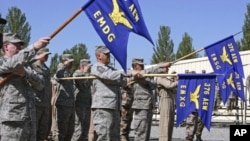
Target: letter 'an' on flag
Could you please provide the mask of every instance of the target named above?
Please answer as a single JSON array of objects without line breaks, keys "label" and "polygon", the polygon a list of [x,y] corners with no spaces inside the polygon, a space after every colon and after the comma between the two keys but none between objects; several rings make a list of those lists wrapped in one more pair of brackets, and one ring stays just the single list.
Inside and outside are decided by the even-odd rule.
[{"label": "letter 'an' on flag", "polygon": [[120,64],[126,73],[127,67],[127,44],[130,31],[133,32],[144,37],[148,40],[153,44],[153,42],[149,34],[142,15],[138,0],[125,0],[127,1],[119,0],[94,0],[89,4],[82,7],[82,8],[86,13],[92,24],[97,32],[104,43],[110,50],[113,55]]},{"label": "letter 'an' on flag", "polygon": [[177,112],[176,117],[176,126],[180,126],[178,125],[185,119],[186,119],[189,114],[194,111],[197,111],[200,118],[208,130],[210,130],[211,120],[214,102],[215,86],[216,75],[212,74],[179,74],[178,87],[176,101]]}]

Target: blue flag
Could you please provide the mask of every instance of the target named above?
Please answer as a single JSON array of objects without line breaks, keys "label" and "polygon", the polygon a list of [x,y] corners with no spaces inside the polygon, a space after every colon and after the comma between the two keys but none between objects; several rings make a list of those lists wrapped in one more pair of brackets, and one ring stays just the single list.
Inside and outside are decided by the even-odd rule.
[{"label": "blue flag", "polygon": [[244,86],[242,77],[233,69],[231,68],[226,71],[225,75],[223,75],[217,76],[218,82],[219,82],[219,86],[223,103],[225,104],[229,97],[232,92],[238,96],[244,101],[246,100],[245,96],[244,95]]},{"label": "blue flag", "polygon": [[213,108],[214,101],[215,87],[215,83],[216,75],[210,74],[179,74],[178,87],[176,101],[177,112],[176,117],[176,126],[177,126],[185,119],[186,119],[189,114],[194,111],[197,111],[200,118],[208,130],[210,130],[211,120]]},{"label": "blue flag", "polygon": [[[244,72],[242,63],[238,48],[234,40],[233,36],[230,36],[209,46],[205,48],[208,58],[212,67],[214,71],[214,73],[222,74],[223,75],[218,75],[217,78],[219,83],[219,87],[220,89],[223,102],[226,103],[227,100],[232,91],[233,92],[244,100],[244,96],[242,98],[242,93],[244,95],[243,82],[242,78],[244,78]],[[231,87],[233,86],[229,84],[233,84],[234,82],[236,87]],[[232,79],[232,82],[228,82],[231,81]],[[233,76],[231,77],[228,76]]]},{"label": "blue flag", "polygon": [[113,55],[117,60],[120,64],[126,73],[127,67],[127,45],[129,34],[131,31],[144,37],[148,40],[153,44],[153,42],[149,34],[144,21],[138,1],[139,0],[124,0],[126,1],[120,0],[92,0],[91,3],[84,6],[82,8],[86,13],[92,24],[104,43],[110,50]]},{"label": "blue flag", "polygon": [[226,70],[232,67],[235,71],[239,73],[240,76],[244,78],[244,72],[242,63],[238,48],[233,36],[230,36],[213,44],[206,47],[205,46],[205,50],[208,56],[210,62],[215,73],[219,73],[223,74]]}]

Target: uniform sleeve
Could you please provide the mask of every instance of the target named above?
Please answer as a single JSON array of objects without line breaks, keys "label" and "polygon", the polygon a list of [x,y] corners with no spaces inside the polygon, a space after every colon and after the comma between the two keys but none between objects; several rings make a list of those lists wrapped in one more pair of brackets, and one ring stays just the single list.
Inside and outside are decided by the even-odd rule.
[{"label": "uniform sleeve", "polygon": [[29,67],[26,67],[25,70],[26,74],[25,75],[25,79],[30,83],[32,87],[40,91],[41,90],[43,89],[45,85],[45,81],[42,75],[40,74],[39,74],[33,70]]},{"label": "uniform sleeve", "polygon": [[124,78],[125,74],[121,71],[115,70],[112,68],[107,66],[101,65],[96,65],[92,66],[91,70],[91,74],[97,76],[99,78],[107,80],[111,80],[115,82],[117,84],[121,86],[125,86],[127,83],[127,81],[125,77]]},{"label": "uniform sleeve", "polygon": [[[76,79],[72,82],[74,82],[74,86],[80,91],[84,91],[84,84],[86,80],[82,79]],[[73,73],[73,77],[81,77],[85,76],[85,73],[82,72],[78,70],[77,70]]]},{"label": "uniform sleeve", "polygon": [[124,76],[123,72],[115,70],[113,70],[110,68],[106,66],[102,66],[98,65],[100,66],[93,66],[91,69],[91,74],[92,74],[98,77],[103,79],[114,80],[119,80]]},{"label": "uniform sleeve", "polygon": [[155,73],[159,73],[163,72],[163,69],[158,65],[151,67],[146,69],[142,71],[142,73],[149,74]]},{"label": "uniform sleeve", "polygon": [[166,78],[164,78],[158,77],[156,83],[157,81],[157,84],[162,86],[167,89],[172,89],[177,87],[178,82],[176,81],[172,81]]},{"label": "uniform sleeve", "polygon": [[55,73],[56,78],[63,78],[64,77],[64,73],[66,69],[66,65],[62,63],[60,63],[57,68],[56,75]]},{"label": "uniform sleeve", "polygon": [[22,51],[15,55],[10,58],[7,58],[6,61],[3,61],[1,66],[0,67],[0,73],[10,73],[14,70],[18,68],[24,67],[24,65],[29,63],[33,61],[34,61],[35,51],[31,49],[29,49]]}]

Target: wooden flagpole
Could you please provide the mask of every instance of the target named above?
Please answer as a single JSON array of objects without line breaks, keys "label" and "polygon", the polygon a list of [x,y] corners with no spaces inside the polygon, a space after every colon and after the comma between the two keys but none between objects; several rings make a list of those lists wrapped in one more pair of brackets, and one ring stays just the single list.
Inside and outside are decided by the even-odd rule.
[{"label": "wooden flagpole", "polygon": [[[58,78],[56,79],[63,80],[71,80],[86,79],[97,79],[99,78],[93,75],[89,76],[79,77],[68,77]],[[143,77],[156,77],[171,76],[177,76],[177,74],[143,74]]]},{"label": "wooden flagpole", "polygon": [[[197,50],[182,57],[174,61],[173,64],[186,58],[192,55],[201,51],[205,49],[206,48],[202,48],[198,50]],[[243,32],[241,31],[240,31],[236,33],[232,36],[235,36]]]}]

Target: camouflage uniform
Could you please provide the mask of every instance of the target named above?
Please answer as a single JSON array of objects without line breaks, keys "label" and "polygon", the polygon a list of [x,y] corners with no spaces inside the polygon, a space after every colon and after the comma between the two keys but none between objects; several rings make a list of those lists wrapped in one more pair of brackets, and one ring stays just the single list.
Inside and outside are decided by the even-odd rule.
[{"label": "camouflage uniform", "polygon": [[[57,87],[57,91],[55,101],[55,113],[56,129],[56,133],[53,133],[56,141],[71,141],[72,136],[74,132],[75,112],[74,98],[74,94],[73,81],[71,80],[58,80]],[[66,65],[62,63],[58,64],[56,75],[55,73],[56,78],[70,77],[71,76],[69,70],[68,70]],[[73,56],[70,54],[63,54],[62,56],[62,60],[65,61],[69,60],[73,62]]]},{"label": "camouflage uniform", "polygon": [[159,137],[159,141],[170,141],[172,140],[172,136],[174,124],[175,110],[175,103],[177,91],[176,92],[177,86],[177,81],[172,78],[163,77],[159,77],[156,79],[158,86],[158,91],[160,98],[160,119],[159,126],[160,132]]},{"label": "camouflage uniform", "polygon": [[[43,141],[47,138],[49,131],[49,124],[51,116],[50,114],[51,104],[50,106],[51,96],[52,95],[51,92],[52,92],[51,88],[50,77],[51,77],[50,70],[45,63],[41,64],[40,62],[36,61],[36,62],[32,64],[32,68],[39,74],[43,76],[45,83],[45,88],[40,91],[37,90],[36,93],[36,107],[37,131],[37,141]],[[37,54],[42,53],[50,54],[48,48],[43,48],[38,51]]]},{"label": "camouflage uniform", "polygon": [[190,113],[186,120],[186,141],[192,141],[194,137],[194,133],[195,134],[197,139],[195,140],[200,141],[202,141],[201,137],[204,126],[204,125],[198,116],[198,113],[197,112],[194,112]]},{"label": "camouflage uniform", "polygon": [[[115,69],[108,65],[106,65],[100,62],[96,62],[91,68],[91,74],[96,76],[100,79],[94,79],[93,82],[93,97],[92,104],[91,108],[93,109],[93,122],[97,135],[97,141],[119,141],[120,139],[120,114],[121,98],[120,87],[126,84],[126,80],[123,79],[124,74],[120,71],[115,70]],[[110,53],[108,49],[104,46],[97,46],[95,51],[97,52],[95,53],[101,53],[105,54]]]},{"label": "camouflage uniform", "polygon": [[[1,124],[1,140],[6,141],[36,141],[36,123],[35,102],[34,89],[41,90],[44,88],[44,81],[43,77],[30,68],[28,64],[35,61],[33,59],[36,53],[34,49],[31,49],[31,47],[27,47],[21,51],[17,54],[9,58],[5,57],[1,58],[0,63],[0,72],[1,78],[3,78],[10,73],[16,69],[24,67],[25,71],[25,76],[21,77],[16,75],[12,76],[5,84],[1,86],[1,90],[0,94],[1,98],[0,116]],[[4,35],[4,42],[6,38],[12,38],[16,40],[19,38],[14,34],[8,33]]]},{"label": "camouflage uniform", "polygon": [[[148,78],[134,79],[135,83],[133,84],[132,85],[132,90],[134,98],[132,105],[132,108],[134,112],[134,119],[133,117],[135,136],[134,141],[145,141],[149,140],[151,130],[152,116],[153,115],[154,99],[153,91],[156,87],[156,85],[155,81],[151,78],[147,77]],[[145,70],[140,71],[145,74],[149,73],[156,73],[161,72],[158,65]],[[143,59],[139,58],[134,58],[132,62],[134,64],[138,64],[143,65]]]},{"label": "camouflage uniform", "polygon": [[[76,111],[75,120],[75,130],[72,139],[72,141],[87,141],[88,139],[88,133],[90,125],[91,107],[91,80],[87,80],[81,79],[83,80],[74,80],[74,86],[75,92],[74,90],[75,98],[75,107]],[[89,76],[89,72],[82,72],[81,70],[77,70],[73,73],[73,77],[78,77]],[[83,59],[79,61],[81,65],[89,65],[90,61],[87,59]]]},{"label": "camouflage uniform", "polygon": [[129,136],[131,124],[133,117],[133,111],[131,107],[132,107],[133,96],[132,93],[130,86],[126,86],[121,88],[122,98],[121,115],[121,123],[120,127],[121,133],[120,132],[121,136],[121,141],[129,141]]}]

